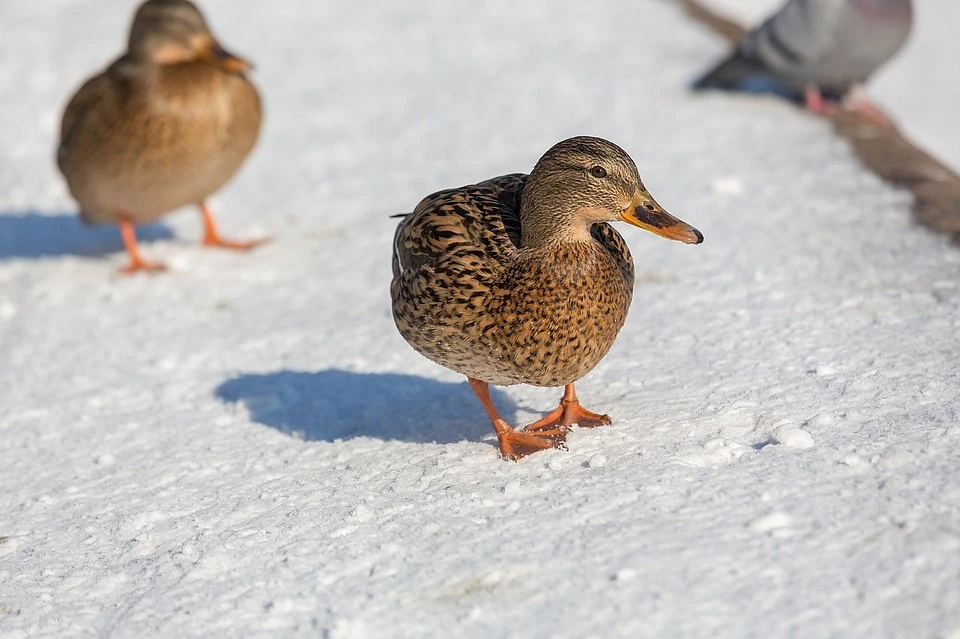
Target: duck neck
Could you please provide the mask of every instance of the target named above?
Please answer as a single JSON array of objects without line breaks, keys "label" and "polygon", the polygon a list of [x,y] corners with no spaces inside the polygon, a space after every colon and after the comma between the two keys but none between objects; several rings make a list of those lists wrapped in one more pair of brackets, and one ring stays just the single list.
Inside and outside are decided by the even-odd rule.
[{"label": "duck neck", "polygon": [[590,226],[578,213],[577,207],[551,198],[543,197],[534,184],[528,184],[521,195],[520,215],[522,247],[531,249],[555,247],[566,244],[591,242]]}]

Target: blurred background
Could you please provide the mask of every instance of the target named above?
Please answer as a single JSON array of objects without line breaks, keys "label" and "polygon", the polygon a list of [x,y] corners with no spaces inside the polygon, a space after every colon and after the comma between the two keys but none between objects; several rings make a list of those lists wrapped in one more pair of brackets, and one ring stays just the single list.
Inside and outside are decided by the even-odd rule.
[{"label": "blurred background", "polygon": [[[0,636],[212,636],[240,631],[353,639],[372,636],[577,636],[960,636],[960,475],[957,382],[960,377],[960,250],[911,219],[911,196],[866,171],[828,123],[774,97],[690,94],[689,83],[727,52],[727,45],[666,0],[296,1],[203,0],[201,6],[222,45],[253,62],[266,113],[260,142],[238,176],[210,200],[225,235],[275,239],[247,255],[200,249],[198,214],[185,210],[139,231],[145,256],[169,263],[162,275],[121,277],[122,245],[114,227],[83,228],[54,161],[61,110],[78,85],[123,52],[133,0],[0,1],[0,582]],[[588,134],[609,138],[631,154],[656,200],[707,238],[694,248],[623,228],[638,267],[631,315],[610,354],[576,389],[586,406],[612,415],[614,427],[571,433],[568,452],[548,451],[516,465],[497,460],[492,431],[462,378],[416,355],[393,329],[389,292],[394,219],[432,191],[530,169],[543,152],[563,137]],[[960,169],[959,3],[954,0],[917,1],[917,27],[905,50],[870,81],[866,92],[921,145]],[[516,424],[528,423],[556,404],[557,389],[499,389],[493,399]],[[715,0],[715,8],[752,23],[779,6],[776,0]]]}]

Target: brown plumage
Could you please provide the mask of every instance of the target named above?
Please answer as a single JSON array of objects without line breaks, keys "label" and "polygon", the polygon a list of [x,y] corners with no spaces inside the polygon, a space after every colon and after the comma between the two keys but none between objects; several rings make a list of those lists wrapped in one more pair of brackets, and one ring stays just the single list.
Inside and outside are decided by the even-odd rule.
[{"label": "brown plumage", "polygon": [[228,181],[245,160],[256,142],[261,122],[261,106],[258,92],[244,74],[251,65],[224,50],[215,40],[198,8],[187,0],[149,0],[140,6],[133,20],[127,52],[101,73],[88,80],[70,100],[63,117],[57,161],[86,223],[119,223],[131,260],[126,272],[163,268],[142,259],[137,251],[133,225],[152,221],[178,207],[193,204],[200,206],[205,228],[204,244],[245,250],[261,242],[235,242],[221,238],[204,201]]},{"label": "brown plumage", "polygon": [[[609,423],[609,418],[582,409],[572,386],[607,354],[624,322],[632,297],[634,265],[625,241],[607,222],[622,220],[669,238],[696,244],[703,240],[700,232],[665,212],[645,189],[633,160],[618,146],[600,138],[578,137],[559,142],[540,159],[530,175],[513,174],[427,196],[399,225],[394,241],[392,295],[394,320],[400,333],[414,349],[433,361],[467,376],[497,431],[502,456],[515,459],[538,450],[562,445],[570,425],[593,426]],[[546,387],[567,386],[559,408],[522,431],[515,431],[500,418],[490,402],[487,384],[507,385],[522,383]]]}]

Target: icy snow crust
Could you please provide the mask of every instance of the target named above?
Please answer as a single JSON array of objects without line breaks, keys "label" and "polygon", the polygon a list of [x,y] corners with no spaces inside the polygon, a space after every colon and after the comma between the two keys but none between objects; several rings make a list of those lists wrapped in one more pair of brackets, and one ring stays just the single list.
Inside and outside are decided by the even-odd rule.
[{"label": "icy snow crust", "polygon": [[[179,213],[141,232],[147,257],[167,260],[172,270],[161,276],[120,277],[121,245],[114,229],[83,230],[53,162],[60,111],[71,90],[120,51],[133,3],[54,0],[0,4],[0,601],[0,637],[48,636],[607,637],[960,637],[960,431],[957,402],[960,250],[911,223],[908,198],[863,170],[827,125],[775,100],[688,95],[683,86],[722,52],[723,45],[665,2],[256,2],[206,1],[207,16],[226,46],[255,61],[268,112],[261,144],[240,176],[212,202],[226,233],[275,235],[275,242],[247,256],[200,249],[197,213]],[[659,202],[704,232],[705,244],[693,248],[624,227],[639,269],[630,320],[609,356],[577,388],[585,406],[613,416],[613,427],[571,432],[568,452],[550,451],[513,464],[498,460],[490,424],[462,379],[413,353],[392,326],[388,290],[393,219],[431,191],[529,168],[552,143],[577,133],[605,136],[630,151]],[[934,130],[943,147],[960,148],[956,101],[916,103],[917,75],[958,47],[939,27],[960,20],[956,2],[925,0],[917,10],[936,17],[873,91],[911,131]],[[554,406],[561,392],[519,386],[498,390],[493,398],[511,422],[523,425]],[[960,80],[954,73],[932,88],[957,96]]]}]

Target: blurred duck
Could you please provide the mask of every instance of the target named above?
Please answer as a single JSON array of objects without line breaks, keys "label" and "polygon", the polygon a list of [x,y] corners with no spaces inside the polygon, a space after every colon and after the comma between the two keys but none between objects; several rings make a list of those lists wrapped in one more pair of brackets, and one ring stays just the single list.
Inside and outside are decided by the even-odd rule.
[{"label": "blurred duck", "polygon": [[912,0],[789,0],[779,11],[744,36],[736,50],[718,65],[694,83],[694,88],[775,93],[796,101],[804,101],[811,111],[824,115],[836,113],[838,105],[857,110],[878,121],[888,121],[881,111],[861,97],[853,96],[852,91],[898,52],[907,40],[913,23]]},{"label": "blurred duck", "polygon": [[164,265],[145,261],[138,251],[134,226],[152,221],[182,205],[198,204],[204,223],[203,245],[243,250],[258,245],[265,240],[233,241],[221,237],[205,200],[233,176],[253,148],[261,125],[261,104],[257,91],[245,75],[252,65],[225,50],[215,39],[199,9],[188,0],[148,0],[138,8],[131,27],[127,52],[103,71],[86,82],[70,100],[63,117],[57,162],[87,224],[118,223],[130,261],[124,272],[161,270]]},{"label": "blurred duck", "polygon": [[[408,343],[428,359],[467,376],[471,387],[488,414],[498,438],[501,456],[513,460],[537,451],[562,446],[569,426],[593,427],[611,423],[609,417],[588,411],[579,404],[573,384],[593,369],[608,352],[625,321],[634,288],[634,264],[626,243],[608,222],[621,221],[685,243],[701,243],[701,232],[667,213],[648,192],[632,159],[616,144],[594,137],[577,137],[560,142],[545,153],[529,175],[513,174],[429,195],[399,225],[395,235],[391,292],[395,324]],[[509,385],[522,383],[545,387],[566,386],[559,408],[521,431],[515,430],[502,419],[491,402],[488,384]]]}]

